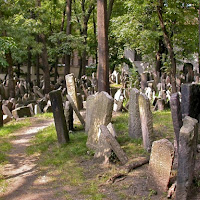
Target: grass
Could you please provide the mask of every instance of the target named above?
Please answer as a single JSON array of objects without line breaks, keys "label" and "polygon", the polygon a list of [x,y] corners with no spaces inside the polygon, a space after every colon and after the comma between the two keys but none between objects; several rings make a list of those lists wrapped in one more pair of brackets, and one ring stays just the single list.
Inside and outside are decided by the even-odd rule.
[{"label": "grass", "polygon": [[0,129],[0,164],[4,164],[2,163],[6,162],[6,154],[12,147],[11,143],[10,142],[12,138],[11,133],[12,133],[18,130],[23,127],[29,126],[30,125],[30,121],[28,118],[22,121],[13,121],[5,125],[1,128]]},{"label": "grass", "polygon": [[[99,178],[94,175],[88,179],[88,172],[81,162],[87,160],[89,161],[92,157],[93,153],[88,153],[92,151],[89,151],[86,146],[87,136],[84,132],[82,127],[83,126],[75,125],[76,129],[70,136],[70,142],[64,145],[58,145],[55,127],[51,126],[39,132],[36,136],[31,142],[31,146],[27,150],[27,154],[38,154],[41,156],[40,163],[41,170],[43,170],[48,173],[47,175],[51,177],[55,182],[57,184],[67,185],[71,187],[76,187],[78,200],[81,194],[81,198],[88,199],[100,200],[105,198],[105,195],[99,192],[99,185],[103,184],[111,177],[115,174],[119,172],[115,165],[110,169],[107,169],[105,173]],[[129,158],[143,156],[149,155],[143,148],[142,139],[130,139],[128,132],[128,113],[122,113],[122,114],[113,118],[113,121],[118,137],[117,139],[121,146],[124,150]],[[156,139],[160,139],[166,137],[171,140],[173,139],[173,129],[170,111],[166,111],[162,112],[153,112],[154,132],[156,136]],[[89,170],[91,171],[95,170],[99,166],[93,165],[94,169],[90,166]],[[67,199],[73,198],[70,195],[70,193],[66,193],[65,195]],[[124,195],[122,191],[122,200]],[[150,197],[153,194],[149,193]],[[49,117],[48,115],[46,116],[41,117]]]},{"label": "grass", "polygon": [[43,118],[48,119],[53,118],[53,113],[40,113],[42,114],[38,114],[33,117],[39,118]]}]

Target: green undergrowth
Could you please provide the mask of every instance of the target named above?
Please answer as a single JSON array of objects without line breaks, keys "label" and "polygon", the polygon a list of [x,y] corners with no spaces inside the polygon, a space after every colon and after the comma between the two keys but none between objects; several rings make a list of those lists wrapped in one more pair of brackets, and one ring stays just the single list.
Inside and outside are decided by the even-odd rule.
[{"label": "green undergrowth", "polygon": [[12,147],[11,143],[10,142],[12,138],[11,133],[12,133],[18,130],[23,127],[29,126],[31,124],[29,119],[28,118],[22,121],[12,121],[9,123],[0,128],[0,164],[4,164],[2,163],[6,162],[6,154]]},{"label": "green undergrowth", "polygon": [[33,117],[39,118],[43,118],[48,119],[53,118],[53,113],[40,113],[42,114],[38,114]]}]

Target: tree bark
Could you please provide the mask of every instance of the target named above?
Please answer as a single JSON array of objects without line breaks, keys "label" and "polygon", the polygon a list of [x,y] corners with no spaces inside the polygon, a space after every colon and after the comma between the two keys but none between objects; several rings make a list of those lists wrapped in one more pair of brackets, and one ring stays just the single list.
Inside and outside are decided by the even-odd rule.
[{"label": "tree bark", "polygon": [[109,93],[109,74],[108,55],[108,29],[107,24],[108,26],[107,19],[107,0],[98,0],[97,3],[97,18],[98,38],[98,92],[105,91]]},{"label": "tree bark", "polygon": [[114,1],[115,0],[109,0],[109,4],[107,14],[107,27],[109,27],[109,24],[112,12]]},{"label": "tree bark", "polygon": [[95,17],[95,13],[93,9],[93,25],[95,40],[95,57],[96,67],[98,63],[98,59],[97,46],[97,31]]},{"label": "tree bark", "polygon": [[58,64],[58,59],[57,57],[54,68],[55,69],[54,80],[54,84],[58,83],[57,82],[58,72],[57,66]]},{"label": "tree bark", "polygon": [[45,94],[48,94],[49,93],[51,89],[50,88],[50,73],[48,61],[48,57],[46,45],[46,39],[44,34],[41,34],[40,37],[43,44],[42,55],[43,68],[44,74],[44,90]]},{"label": "tree bark", "polygon": [[29,45],[27,55],[28,59],[27,66],[27,79],[26,77],[27,83],[29,83],[30,85],[31,79],[31,56],[32,58],[31,52],[31,48]]},{"label": "tree bark", "polygon": [[8,70],[9,80],[8,84],[9,92],[9,97],[14,98],[15,96],[15,84],[13,78],[13,61],[12,56],[10,50],[9,52],[5,54],[7,63],[8,63]]},{"label": "tree bark", "polygon": [[[66,34],[68,37],[71,33],[71,10],[72,0],[66,0],[67,4],[66,8],[67,20]],[[70,54],[66,54],[65,57],[65,70],[64,74],[66,75],[70,73],[70,62],[71,56]]]},{"label": "tree bark", "polygon": [[168,50],[171,62],[172,68],[171,79],[172,89],[172,93],[175,93],[177,91],[176,84],[176,60],[175,60],[173,47],[170,39],[169,34],[167,31],[163,18],[162,14],[163,4],[163,0],[159,0],[159,5],[157,7],[158,18],[159,18],[161,28],[163,32],[164,39],[166,44],[166,46]]},{"label": "tree bark", "polygon": [[199,65],[199,74],[200,72],[200,2],[199,0],[199,5],[198,18],[199,21],[198,22],[199,36],[199,53],[198,57]]}]

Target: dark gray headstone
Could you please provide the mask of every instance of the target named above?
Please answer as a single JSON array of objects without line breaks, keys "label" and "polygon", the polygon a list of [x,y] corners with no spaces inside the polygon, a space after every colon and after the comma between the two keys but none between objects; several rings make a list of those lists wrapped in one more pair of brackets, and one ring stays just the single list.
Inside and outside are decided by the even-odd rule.
[{"label": "dark gray headstone", "polygon": [[26,117],[31,117],[32,115],[30,108],[31,107],[24,106],[22,107],[17,108],[12,111],[12,114],[15,119]]},{"label": "dark gray headstone", "polygon": [[54,90],[49,93],[50,97],[51,103],[54,119],[57,135],[58,141],[60,144],[64,144],[69,141],[69,136],[66,122],[63,108],[63,104],[62,100],[61,91],[59,90]]},{"label": "dark gray headstone", "polygon": [[179,133],[181,128],[183,124],[182,120],[182,116],[180,102],[178,93],[175,93],[171,95],[170,104],[171,109],[171,113],[173,124],[175,135],[175,145],[178,149],[179,143]]},{"label": "dark gray headstone", "polygon": [[196,149],[197,145],[198,129],[198,121],[195,119],[188,116],[186,116],[183,121],[183,125],[181,129],[180,130],[179,142],[178,157],[178,166],[177,183],[176,196],[176,200],[189,200],[190,191],[192,182],[193,181],[193,177],[195,165]]},{"label": "dark gray headstone", "polygon": [[196,119],[198,119],[198,115],[200,114],[200,85],[198,84],[182,84],[181,89],[182,100],[181,101],[181,108],[183,117],[188,116],[192,117]]},{"label": "dark gray headstone", "polygon": [[129,108],[129,136],[132,138],[141,138],[142,136],[141,122],[140,117],[139,108],[139,104],[138,99],[140,94],[139,90],[135,89],[131,89],[130,93]]}]

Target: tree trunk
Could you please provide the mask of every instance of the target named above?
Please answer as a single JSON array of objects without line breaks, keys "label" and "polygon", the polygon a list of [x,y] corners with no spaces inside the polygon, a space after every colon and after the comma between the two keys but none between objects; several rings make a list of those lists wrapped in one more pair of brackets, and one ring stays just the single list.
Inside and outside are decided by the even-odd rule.
[{"label": "tree trunk", "polygon": [[41,34],[40,37],[43,44],[42,55],[43,68],[44,74],[44,90],[45,94],[48,94],[49,93],[51,89],[50,88],[50,73],[48,61],[48,57],[46,45],[46,39],[44,34]]},{"label": "tree trunk", "polygon": [[9,92],[9,97],[14,98],[15,96],[15,84],[13,78],[13,62],[10,50],[9,52],[5,54],[7,63],[8,63],[8,70],[9,80],[8,84]]},{"label": "tree trunk", "polygon": [[171,62],[172,68],[171,79],[172,89],[172,93],[175,93],[177,91],[176,84],[176,61],[174,55],[173,46],[172,46],[170,38],[166,28],[164,22],[162,14],[163,4],[163,0],[159,0],[159,5],[157,7],[157,11],[160,23],[161,28],[163,32],[164,39],[166,44],[166,46],[168,50]]},{"label": "tree trunk", "polygon": [[98,38],[98,92],[105,91],[109,93],[109,74],[108,55],[108,29],[107,24],[108,26],[107,19],[107,0],[98,0],[97,3],[97,18]]},{"label": "tree trunk", "polygon": [[28,58],[27,67],[27,80],[26,78],[27,82],[28,83],[30,84],[31,80],[31,56],[32,58],[31,51],[30,52],[31,48],[29,45],[28,49],[28,53],[27,54]]},{"label": "tree trunk", "polygon": [[58,59],[57,57],[55,64],[55,68],[54,66],[55,70],[54,80],[54,84],[58,83],[57,82],[58,72],[57,67],[58,63]]},{"label": "tree trunk", "polygon": [[[68,37],[71,33],[71,8],[72,0],[67,0],[67,8],[66,6],[67,20],[66,34]],[[66,55],[65,56],[65,70],[64,74],[66,75],[70,73],[70,62],[71,56],[72,55],[68,54]]]},{"label": "tree trunk", "polygon": [[107,14],[107,27],[109,27],[109,22],[111,17],[113,5],[114,4],[114,0],[109,0],[109,4]]},{"label": "tree trunk", "polygon": [[17,78],[20,78],[20,68],[21,66],[18,62],[17,67],[17,72],[16,75],[17,73]]},{"label": "tree trunk", "polygon": [[199,7],[198,16],[199,20],[198,18],[199,22],[198,23],[199,33],[199,54],[198,58],[199,62],[199,74],[200,72],[200,0],[199,2]]},{"label": "tree trunk", "polygon": [[95,17],[95,13],[93,9],[93,25],[95,40],[95,57],[96,67],[98,63],[98,59],[97,46],[97,31]]}]

